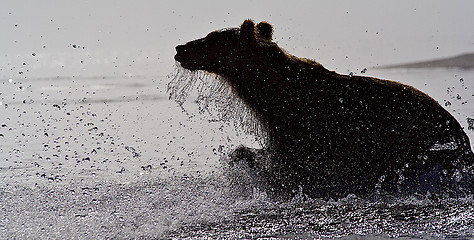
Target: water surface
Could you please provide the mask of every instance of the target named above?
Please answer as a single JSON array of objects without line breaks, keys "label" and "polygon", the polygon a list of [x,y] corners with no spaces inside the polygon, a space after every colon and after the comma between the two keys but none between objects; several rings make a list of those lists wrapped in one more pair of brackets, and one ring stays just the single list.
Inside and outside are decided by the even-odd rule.
[{"label": "water surface", "polygon": [[[301,194],[290,201],[281,202],[267,198],[266,192],[256,189],[244,165],[228,170],[221,159],[232,149],[241,144],[258,147],[258,143],[253,137],[235,129],[231,123],[216,121],[215,117],[199,111],[197,104],[189,100],[183,108],[167,98],[166,85],[171,79],[162,75],[93,75],[35,76],[31,73],[27,78],[0,78],[0,203],[0,238],[169,238],[305,238],[370,236],[374,238],[397,237],[461,237],[474,237],[474,213],[472,196],[458,199],[432,199],[428,196],[417,196],[401,199],[376,198],[367,200],[352,195],[340,200],[309,199]],[[368,70],[364,75],[396,80],[412,85],[433,97],[452,113],[464,128],[473,145],[474,132],[474,70],[436,69],[435,70],[397,71]]]}]

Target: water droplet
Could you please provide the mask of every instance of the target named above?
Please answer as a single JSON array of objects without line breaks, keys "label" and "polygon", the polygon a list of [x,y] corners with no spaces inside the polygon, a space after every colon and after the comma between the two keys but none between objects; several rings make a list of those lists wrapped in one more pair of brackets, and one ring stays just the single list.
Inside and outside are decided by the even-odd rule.
[{"label": "water droplet", "polygon": [[461,181],[463,177],[460,171],[458,170],[456,170],[454,174],[454,177],[455,181],[459,182]]},{"label": "water droplet", "polygon": [[151,171],[152,167],[152,165],[147,165],[145,166],[141,166],[142,170],[147,171]]}]

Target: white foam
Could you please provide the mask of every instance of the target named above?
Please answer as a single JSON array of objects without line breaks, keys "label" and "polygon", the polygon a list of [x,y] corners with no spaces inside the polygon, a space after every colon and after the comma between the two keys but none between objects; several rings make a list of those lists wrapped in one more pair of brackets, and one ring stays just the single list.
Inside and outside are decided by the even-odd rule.
[{"label": "white foam", "polygon": [[428,150],[432,151],[436,151],[449,150],[455,150],[459,147],[458,146],[456,142],[450,142],[442,144],[438,142],[437,142]]}]

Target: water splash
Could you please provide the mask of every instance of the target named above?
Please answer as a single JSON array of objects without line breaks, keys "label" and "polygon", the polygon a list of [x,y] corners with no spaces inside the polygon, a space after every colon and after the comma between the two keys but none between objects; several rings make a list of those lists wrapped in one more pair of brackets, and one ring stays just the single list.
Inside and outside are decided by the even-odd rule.
[{"label": "water splash", "polygon": [[255,135],[262,146],[268,138],[267,132],[264,125],[261,124],[254,112],[246,106],[244,102],[233,92],[232,88],[223,77],[203,71],[190,71],[181,67],[178,62],[176,63],[175,72],[170,76],[171,80],[168,84],[167,89],[170,99],[175,101],[184,109],[183,104],[193,95],[194,102],[198,104],[200,113],[207,113],[211,117],[210,121],[221,121],[233,123],[236,128],[242,130],[247,134]]},{"label": "water splash", "polygon": [[459,147],[458,146],[456,142],[450,142],[442,144],[438,142],[436,143],[428,150],[433,151],[450,150],[455,150]]}]

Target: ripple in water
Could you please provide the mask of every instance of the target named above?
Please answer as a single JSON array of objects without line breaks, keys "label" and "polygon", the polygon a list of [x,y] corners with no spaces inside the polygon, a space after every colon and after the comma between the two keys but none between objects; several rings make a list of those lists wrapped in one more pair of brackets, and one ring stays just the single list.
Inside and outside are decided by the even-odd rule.
[{"label": "ripple in water", "polygon": [[425,197],[413,197],[401,199],[377,199],[365,200],[352,195],[337,201],[329,200],[311,199],[299,194],[289,201],[280,202],[269,199],[266,194],[248,182],[239,182],[249,188],[244,190],[231,187],[235,184],[227,176],[216,175],[206,178],[183,177],[166,180],[155,180],[129,184],[109,183],[105,181],[92,186],[69,182],[64,188],[9,186],[0,190],[2,204],[0,234],[3,238],[63,238],[183,238],[196,239],[281,238],[312,238],[353,236],[396,237],[474,237],[474,215],[473,198],[433,200]]}]

